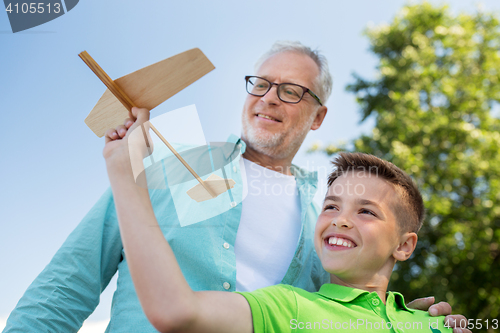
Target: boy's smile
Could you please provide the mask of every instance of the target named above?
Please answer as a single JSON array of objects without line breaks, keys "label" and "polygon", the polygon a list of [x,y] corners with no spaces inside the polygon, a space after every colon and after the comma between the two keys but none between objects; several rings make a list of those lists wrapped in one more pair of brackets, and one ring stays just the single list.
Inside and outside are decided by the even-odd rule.
[{"label": "boy's smile", "polygon": [[357,246],[354,241],[347,236],[342,234],[330,234],[332,235],[327,235],[325,238],[326,247],[333,251],[338,250],[342,250],[350,248],[355,247]]},{"label": "boy's smile", "polygon": [[378,284],[374,279],[378,281],[378,277],[389,277],[396,260],[393,255],[399,245],[401,237],[392,206],[398,195],[393,185],[373,174],[350,171],[337,178],[329,188],[321,213],[316,224],[315,237],[315,248],[325,270],[332,274],[332,283],[336,277],[342,282],[352,284]]}]

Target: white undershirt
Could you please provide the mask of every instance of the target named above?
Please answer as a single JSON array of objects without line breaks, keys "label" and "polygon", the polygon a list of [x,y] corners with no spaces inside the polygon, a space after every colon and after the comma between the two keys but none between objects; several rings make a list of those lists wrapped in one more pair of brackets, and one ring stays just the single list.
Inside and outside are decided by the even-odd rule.
[{"label": "white undershirt", "polygon": [[301,230],[300,202],[295,177],[286,175],[267,169],[247,160],[242,157],[245,172],[242,172],[244,188],[242,192],[247,194],[242,203],[242,210],[241,219],[237,233],[235,244],[236,268],[236,291],[252,291],[256,289],[280,283],[285,275],[295,253]]}]

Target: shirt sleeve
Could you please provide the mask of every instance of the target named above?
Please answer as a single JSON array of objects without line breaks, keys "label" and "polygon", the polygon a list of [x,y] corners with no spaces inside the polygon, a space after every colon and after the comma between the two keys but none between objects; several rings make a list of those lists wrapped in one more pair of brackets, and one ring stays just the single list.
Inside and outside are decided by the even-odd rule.
[{"label": "shirt sleeve", "polygon": [[250,306],[252,314],[253,327],[255,333],[282,332],[292,332],[293,324],[297,317],[297,303],[295,294],[291,286],[281,284],[256,290],[252,292],[238,292],[246,298]]},{"label": "shirt sleeve", "polygon": [[77,332],[82,325],[84,320],[94,311],[99,302],[100,294],[104,290],[115,273],[121,259],[122,246],[111,189],[108,189],[76,228],[69,236],[46,267],[28,288],[8,318],[4,333],[19,332]]}]

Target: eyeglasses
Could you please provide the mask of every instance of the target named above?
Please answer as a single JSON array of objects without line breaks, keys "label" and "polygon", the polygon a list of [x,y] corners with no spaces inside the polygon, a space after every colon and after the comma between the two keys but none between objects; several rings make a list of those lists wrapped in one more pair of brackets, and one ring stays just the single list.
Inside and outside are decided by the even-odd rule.
[{"label": "eyeglasses", "polygon": [[277,94],[279,99],[284,102],[289,103],[295,104],[300,102],[305,94],[305,93],[309,93],[312,97],[316,99],[322,107],[321,99],[320,101],[319,97],[306,87],[297,84],[289,83],[281,83],[279,84],[270,82],[269,80],[256,76],[245,76],[246,84],[246,89],[249,94],[255,96],[261,97],[267,94],[274,84],[277,86]]}]

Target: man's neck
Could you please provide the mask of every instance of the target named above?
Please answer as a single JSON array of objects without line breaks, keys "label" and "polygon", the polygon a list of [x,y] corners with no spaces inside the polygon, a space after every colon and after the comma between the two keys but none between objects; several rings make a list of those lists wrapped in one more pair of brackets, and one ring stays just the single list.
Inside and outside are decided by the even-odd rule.
[{"label": "man's neck", "polygon": [[290,168],[291,168],[291,164],[293,156],[282,159],[278,159],[261,153],[257,151],[248,145],[243,156],[246,159],[268,169],[288,175],[292,175]]}]

